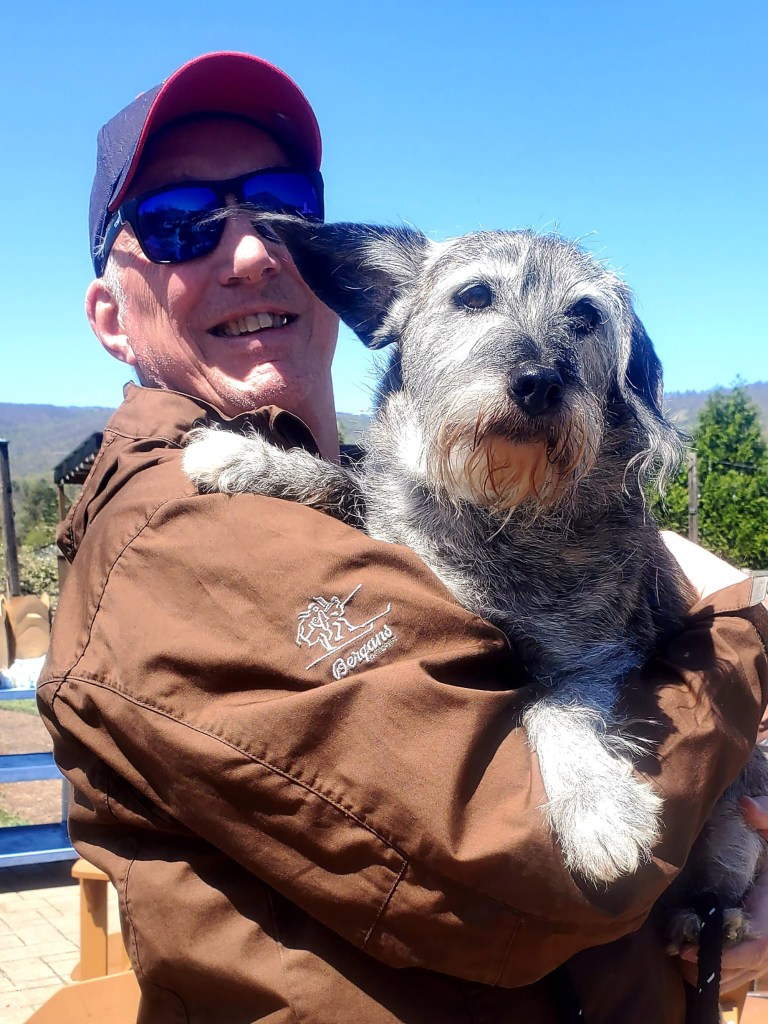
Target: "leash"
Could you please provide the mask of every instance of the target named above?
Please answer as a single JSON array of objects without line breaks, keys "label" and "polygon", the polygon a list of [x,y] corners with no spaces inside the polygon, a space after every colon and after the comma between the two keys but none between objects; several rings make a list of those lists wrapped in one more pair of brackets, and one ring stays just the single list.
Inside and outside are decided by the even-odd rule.
[{"label": "leash", "polygon": [[693,908],[701,919],[702,925],[699,937],[699,953],[697,982],[695,988],[687,987],[686,1024],[720,1024],[719,997],[723,935],[723,908],[721,900],[714,893],[705,893],[693,900]]},{"label": "leash", "polygon": [[586,1024],[586,1019],[580,1006],[575,988],[565,965],[561,965],[549,974],[549,985],[556,1013],[561,1024]]},{"label": "leash", "polygon": [[[699,895],[693,902],[693,908],[703,922],[699,937],[699,953],[696,987],[686,986],[686,1024],[721,1024],[719,1005],[719,995],[723,938],[723,906],[719,897],[712,893]],[[561,965],[549,975],[549,985],[556,1013],[561,1024],[587,1024],[575,988],[565,965]]]}]

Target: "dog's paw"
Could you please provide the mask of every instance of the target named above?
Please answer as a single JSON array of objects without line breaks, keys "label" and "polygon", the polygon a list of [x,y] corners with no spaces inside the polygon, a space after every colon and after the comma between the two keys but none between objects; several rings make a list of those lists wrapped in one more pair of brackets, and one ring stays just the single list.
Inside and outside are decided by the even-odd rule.
[{"label": "dog's paw", "polygon": [[[698,946],[703,922],[700,916],[691,908],[683,908],[673,914],[667,926],[667,941],[666,950],[669,955],[678,955],[684,945]],[[731,947],[748,940],[758,938],[759,934],[748,914],[741,907],[731,907],[723,911],[723,948]]]},{"label": "dog's paw", "polygon": [[630,775],[616,780],[612,789],[593,790],[584,786],[579,793],[566,793],[558,802],[559,807],[549,807],[552,825],[559,838],[566,866],[574,873],[597,885],[608,884],[633,873],[650,858],[652,848],[659,838],[662,803],[649,784]]},{"label": "dog's paw", "polygon": [[749,915],[740,907],[725,909],[723,917],[723,925],[724,947],[734,946],[746,941],[760,937],[759,933]]},{"label": "dog's paw", "polygon": [[197,428],[188,434],[182,461],[184,471],[201,492],[238,493],[252,489],[253,481],[258,478],[262,466],[261,451],[268,443],[256,436],[248,437],[225,430],[205,428]]},{"label": "dog's paw", "polygon": [[702,925],[701,919],[697,913],[691,909],[686,908],[676,911],[672,916],[667,927],[667,940],[666,951],[670,956],[679,954],[683,946],[690,945],[697,946]]}]

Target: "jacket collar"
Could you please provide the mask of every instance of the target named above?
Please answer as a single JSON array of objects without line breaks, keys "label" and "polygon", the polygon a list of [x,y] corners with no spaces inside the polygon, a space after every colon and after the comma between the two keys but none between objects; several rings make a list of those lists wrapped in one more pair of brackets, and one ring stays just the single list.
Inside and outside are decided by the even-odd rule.
[{"label": "jacket collar", "polygon": [[124,437],[164,439],[172,444],[180,444],[193,425],[220,425],[237,432],[251,427],[269,434],[271,440],[285,447],[301,447],[315,455],[320,453],[309,427],[297,416],[276,406],[269,405],[229,418],[212,405],[200,399],[174,391],[148,388],[129,383],[124,387],[124,401],[109,421],[105,433],[111,431]]},{"label": "jacket collar", "polygon": [[311,431],[301,419],[289,412],[274,406],[266,406],[232,418],[202,400],[177,392],[141,387],[129,382],[124,389],[124,401],[105,426],[101,446],[80,494],[59,528],[57,540],[62,553],[71,563],[90,523],[112,499],[134,476],[150,466],[168,459],[169,453],[182,447],[186,435],[193,426],[222,426],[234,431],[255,430],[266,435],[271,442],[285,449],[300,447],[315,455],[320,453]]}]

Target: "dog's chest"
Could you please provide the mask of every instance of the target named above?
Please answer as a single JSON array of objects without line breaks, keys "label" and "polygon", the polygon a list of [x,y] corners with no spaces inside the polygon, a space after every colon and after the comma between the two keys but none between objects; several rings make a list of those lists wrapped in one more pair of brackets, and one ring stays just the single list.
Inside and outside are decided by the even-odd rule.
[{"label": "dog's chest", "polygon": [[516,646],[524,645],[526,656],[535,663],[569,662],[582,658],[590,647],[623,643],[635,648],[649,648],[653,640],[649,619],[642,631],[648,637],[628,636],[628,623],[632,621],[636,635],[638,618],[643,619],[645,565],[642,557],[626,550],[617,560],[614,538],[603,546],[598,543],[599,532],[590,523],[582,532],[556,524],[516,528],[512,519],[502,531],[486,510],[446,504],[421,485],[403,486],[402,477],[380,473],[370,483],[368,531],[375,537],[409,546],[419,554],[462,605],[499,626]]}]

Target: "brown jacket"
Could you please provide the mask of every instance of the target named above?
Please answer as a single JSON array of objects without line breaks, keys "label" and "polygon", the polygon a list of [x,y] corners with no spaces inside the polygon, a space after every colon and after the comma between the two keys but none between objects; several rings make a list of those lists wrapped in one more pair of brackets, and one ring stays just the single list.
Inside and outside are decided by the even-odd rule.
[{"label": "brown jacket", "polygon": [[[565,870],[542,815],[542,781],[518,720],[529,693],[523,673],[498,630],[463,610],[410,551],[380,542],[305,507],[256,496],[198,495],[181,471],[181,439],[194,421],[219,418],[207,407],[182,395],[133,387],[109,424],[90,477],[61,534],[60,544],[73,565],[57,613],[52,646],[38,693],[59,763],[76,788],[69,826],[77,850],[110,873],[119,891],[126,942],[142,988],[141,1024],[247,1024],[395,1024],[554,1024],[559,1018],[549,972],[566,960],[588,1024],[682,1021],[682,988],[674,962],[664,957],[651,907],[680,866],[712,804],[749,755],[768,690],[766,609],[750,604],[750,583],[731,588],[694,608],[684,631],[646,667],[626,714],[657,721],[658,754],[642,767],[665,797],[665,833],[651,864],[603,892],[584,891]],[[305,427],[285,412],[269,409],[252,417],[280,443],[313,445]]]}]

